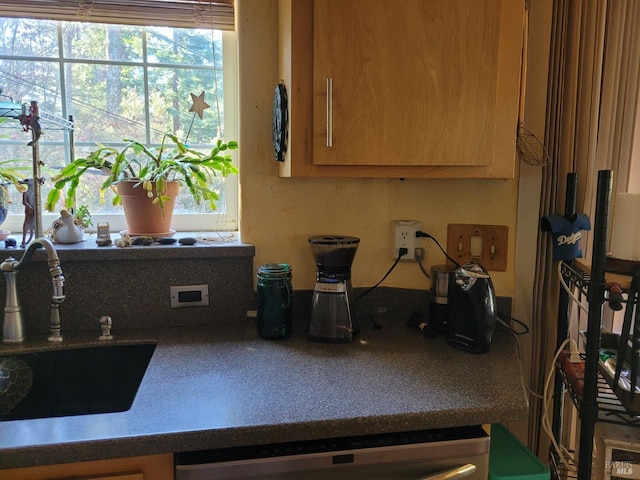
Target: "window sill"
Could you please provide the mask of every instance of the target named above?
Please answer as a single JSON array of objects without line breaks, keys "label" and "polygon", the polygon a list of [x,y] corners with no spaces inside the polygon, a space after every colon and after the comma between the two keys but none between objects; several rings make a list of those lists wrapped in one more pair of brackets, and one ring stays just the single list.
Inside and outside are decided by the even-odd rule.
[{"label": "window sill", "polygon": [[[242,243],[237,239],[237,235],[227,241],[223,240],[199,240],[193,245],[183,245],[178,242],[168,245],[163,245],[156,243],[148,246],[136,245],[125,247],[119,247],[114,244],[118,236],[112,234],[113,244],[109,246],[97,246],[95,234],[86,234],[83,242],[72,244],[55,244],[56,250],[61,261],[65,261],[128,260],[175,259],[252,257],[256,254],[254,245]],[[12,256],[15,251],[20,258],[25,249],[20,247],[6,248],[4,242],[0,240],[0,251],[7,256]],[[178,240],[187,237],[197,238],[197,232],[178,232],[174,235]],[[22,238],[21,234],[10,235],[20,245]],[[44,256],[36,255],[33,260],[44,259]]]}]

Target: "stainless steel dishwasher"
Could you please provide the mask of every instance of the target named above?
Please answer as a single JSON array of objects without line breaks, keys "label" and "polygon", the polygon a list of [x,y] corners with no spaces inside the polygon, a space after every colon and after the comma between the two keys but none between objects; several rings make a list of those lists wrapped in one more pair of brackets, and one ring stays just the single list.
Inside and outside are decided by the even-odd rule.
[{"label": "stainless steel dishwasher", "polygon": [[488,476],[490,438],[480,426],[403,432],[399,433],[337,438],[321,440],[274,444],[269,445],[188,452],[176,454],[176,480],[284,479],[289,480],[301,479],[308,480],[322,479],[369,480],[417,480],[469,479],[486,480]]}]

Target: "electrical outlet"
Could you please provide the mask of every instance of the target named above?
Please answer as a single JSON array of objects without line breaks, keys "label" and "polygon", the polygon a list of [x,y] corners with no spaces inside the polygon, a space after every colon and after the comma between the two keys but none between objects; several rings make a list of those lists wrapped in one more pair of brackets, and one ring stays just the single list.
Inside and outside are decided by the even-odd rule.
[{"label": "electrical outlet", "polygon": [[208,284],[202,284],[200,285],[174,286],[170,286],[170,296],[171,308],[191,307],[200,306],[209,306],[209,288]]},{"label": "electrical outlet", "polygon": [[392,223],[392,245],[391,258],[395,260],[399,257],[399,248],[406,248],[408,252],[407,254],[401,257],[401,260],[411,261],[415,261],[415,248],[418,247],[418,240],[416,237],[416,233],[422,229],[421,223],[413,220],[394,220]]}]

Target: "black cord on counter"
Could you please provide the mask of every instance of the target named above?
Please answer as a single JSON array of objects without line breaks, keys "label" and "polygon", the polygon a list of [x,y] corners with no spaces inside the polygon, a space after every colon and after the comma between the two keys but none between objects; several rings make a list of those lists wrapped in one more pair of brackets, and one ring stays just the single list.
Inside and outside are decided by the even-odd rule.
[{"label": "black cord on counter", "polygon": [[[510,316],[501,314],[497,314],[497,319],[502,325],[513,333],[513,334],[518,336],[527,334],[530,331],[526,324],[515,318]],[[522,327],[522,331],[517,331],[512,328],[507,322],[514,322]]]},{"label": "black cord on counter", "polygon": [[404,255],[408,254],[408,250],[405,248],[399,248],[399,254],[394,263],[380,281],[357,297],[356,296],[355,301],[359,300],[376,288],[382,283],[393,270]]}]

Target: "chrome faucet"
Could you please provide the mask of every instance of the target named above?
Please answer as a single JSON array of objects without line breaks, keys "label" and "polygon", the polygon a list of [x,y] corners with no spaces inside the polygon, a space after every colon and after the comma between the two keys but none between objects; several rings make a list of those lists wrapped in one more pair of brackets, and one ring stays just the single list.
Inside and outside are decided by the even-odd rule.
[{"label": "chrome faucet", "polygon": [[62,341],[61,331],[61,324],[59,312],[59,304],[65,300],[64,289],[64,277],[61,270],[59,258],[53,244],[46,238],[36,238],[29,246],[20,261],[10,256],[0,264],[0,270],[4,273],[7,285],[6,298],[6,303],[4,311],[3,341],[7,343],[18,343],[24,341],[24,324],[22,316],[22,312],[17,293],[17,274],[30,260],[35,250],[41,248],[46,250],[48,257],[49,272],[53,282],[53,291],[50,308],[50,334],[47,341],[54,342]]}]

